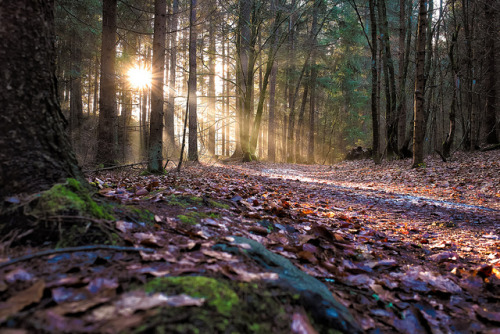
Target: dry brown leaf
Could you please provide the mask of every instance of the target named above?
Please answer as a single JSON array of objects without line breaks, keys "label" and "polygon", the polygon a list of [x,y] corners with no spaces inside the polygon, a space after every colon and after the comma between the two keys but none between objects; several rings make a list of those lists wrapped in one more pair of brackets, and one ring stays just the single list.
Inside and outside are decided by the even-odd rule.
[{"label": "dry brown leaf", "polygon": [[43,292],[45,288],[45,283],[43,280],[39,280],[27,289],[20,292],[9,298],[6,302],[0,303],[0,324],[4,321],[10,316],[15,314],[31,304],[39,302],[43,295]]}]

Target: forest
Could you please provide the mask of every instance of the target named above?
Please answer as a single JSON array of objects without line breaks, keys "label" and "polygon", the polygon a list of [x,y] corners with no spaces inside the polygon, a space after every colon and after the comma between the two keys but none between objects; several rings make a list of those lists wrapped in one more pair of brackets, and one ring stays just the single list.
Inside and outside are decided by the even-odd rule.
[{"label": "forest", "polygon": [[500,333],[500,79],[500,0],[0,0],[0,286],[0,333]]},{"label": "forest", "polygon": [[186,141],[186,158],[191,161],[228,157],[284,162],[332,163],[340,160],[354,147],[372,148],[374,160],[412,157],[414,149],[421,164],[425,155],[438,152],[446,159],[456,150],[475,150],[498,143],[499,130],[498,95],[498,41],[497,4],[493,1],[355,1],[203,1],[198,4],[187,1],[167,1],[163,4],[146,1],[77,1],[56,1],[56,36],[58,92],[62,109],[69,122],[73,146],[82,164],[105,165],[148,161],[150,170],[159,170],[155,160],[178,160],[182,143]]}]

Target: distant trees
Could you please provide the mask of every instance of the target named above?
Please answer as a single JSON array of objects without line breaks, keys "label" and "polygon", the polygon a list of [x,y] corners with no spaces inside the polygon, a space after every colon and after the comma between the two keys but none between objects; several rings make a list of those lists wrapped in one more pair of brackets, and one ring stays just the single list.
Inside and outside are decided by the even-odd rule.
[{"label": "distant trees", "polygon": [[[189,104],[188,159],[197,160],[224,156],[242,160],[265,159],[276,161],[329,163],[342,158],[353,147],[373,147],[374,160],[410,157],[423,148],[422,157],[437,150],[446,159],[457,149],[476,149],[498,142],[499,118],[497,74],[499,65],[494,55],[498,49],[498,0],[482,4],[468,0],[426,1],[425,54],[422,71],[417,75],[417,47],[421,46],[416,38],[418,13],[410,0],[306,0],[253,0],[192,2],[187,0],[166,0],[166,30],[163,38],[157,31],[161,2],[130,0],[114,3],[116,22],[113,43],[110,39],[109,11],[110,1],[84,0],[57,0],[57,68],[63,112],[68,115],[78,155],[88,164],[91,155],[98,164],[112,164],[127,161],[147,161],[151,169],[157,171],[164,158],[177,159],[179,139],[182,135],[184,105]],[[126,77],[127,69],[138,66],[155,73],[153,86],[134,87]],[[416,103],[414,92],[417,83],[426,85],[419,99],[423,103],[417,129],[409,111]],[[160,58],[164,59],[163,70],[158,67]],[[114,74],[109,72],[112,58]],[[421,137],[422,145],[413,141]]]}]

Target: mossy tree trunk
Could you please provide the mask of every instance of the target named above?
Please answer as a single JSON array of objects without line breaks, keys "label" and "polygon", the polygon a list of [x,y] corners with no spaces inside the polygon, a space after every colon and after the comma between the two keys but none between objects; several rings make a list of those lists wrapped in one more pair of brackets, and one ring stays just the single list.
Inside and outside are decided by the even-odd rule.
[{"label": "mossy tree trunk", "polygon": [[0,117],[0,199],[16,194],[39,192],[69,177],[83,178],[68,138],[64,131],[67,122],[61,112],[57,96],[55,69],[54,26],[53,0],[32,1],[26,0],[12,1],[0,0],[0,21],[2,25],[0,32],[0,75],[3,87],[0,91],[0,103],[2,110]]}]

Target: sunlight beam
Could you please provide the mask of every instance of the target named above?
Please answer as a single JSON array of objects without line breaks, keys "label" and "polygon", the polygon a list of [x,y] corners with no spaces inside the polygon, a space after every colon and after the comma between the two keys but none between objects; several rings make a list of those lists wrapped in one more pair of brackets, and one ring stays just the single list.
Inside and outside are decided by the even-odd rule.
[{"label": "sunlight beam", "polygon": [[150,87],[151,85],[152,77],[151,72],[146,69],[147,68],[139,67],[134,67],[130,69],[129,69],[127,73],[128,80],[133,87],[138,89],[142,89],[146,87]]}]

